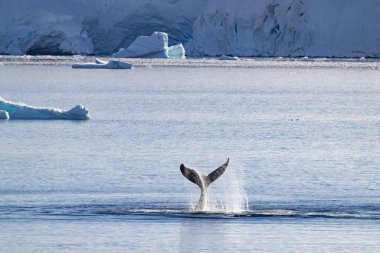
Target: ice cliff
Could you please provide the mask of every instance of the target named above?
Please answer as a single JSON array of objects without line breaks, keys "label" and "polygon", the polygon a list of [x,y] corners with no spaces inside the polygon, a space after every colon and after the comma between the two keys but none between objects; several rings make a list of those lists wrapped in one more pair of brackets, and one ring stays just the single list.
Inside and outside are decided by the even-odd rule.
[{"label": "ice cliff", "polygon": [[188,56],[214,56],[225,55],[248,56],[316,56],[339,57],[380,57],[380,5],[378,0],[239,0],[232,1],[224,0],[163,0],[159,1],[149,0],[64,0],[0,0],[0,54],[85,54],[110,55],[122,48],[126,48],[140,35],[149,35],[156,31],[169,33],[169,46],[182,43]]}]

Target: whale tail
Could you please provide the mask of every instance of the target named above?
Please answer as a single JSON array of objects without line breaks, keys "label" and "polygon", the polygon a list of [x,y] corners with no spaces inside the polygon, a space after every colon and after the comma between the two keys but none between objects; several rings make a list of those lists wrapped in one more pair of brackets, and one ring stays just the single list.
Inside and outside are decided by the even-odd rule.
[{"label": "whale tail", "polygon": [[229,157],[226,162],[208,175],[206,176],[200,173],[193,169],[187,167],[183,164],[181,164],[180,168],[181,172],[188,180],[197,185],[201,188],[202,191],[206,190],[208,186],[212,183],[222,175],[226,169],[229,163]]}]

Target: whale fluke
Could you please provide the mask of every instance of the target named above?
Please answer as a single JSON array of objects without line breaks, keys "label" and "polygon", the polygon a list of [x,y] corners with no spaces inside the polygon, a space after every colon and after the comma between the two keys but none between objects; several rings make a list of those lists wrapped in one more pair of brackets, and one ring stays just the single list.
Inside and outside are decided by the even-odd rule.
[{"label": "whale fluke", "polygon": [[180,166],[181,173],[190,181],[195,184],[199,186],[201,190],[201,196],[198,203],[197,207],[194,209],[199,210],[204,210],[207,205],[207,187],[222,175],[226,169],[229,163],[229,157],[226,162],[208,175],[209,176],[206,176],[199,172],[194,169],[189,168],[182,164]]},{"label": "whale fluke", "polygon": [[215,181],[217,179],[223,174],[227,167],[229,163],[229,157],[226,162],[222,165],[212,172],[207,176],[207,183],[208,185]]},{"label": "whale fluke", "polygon": [[[187,167],[183,164],[181,164],[180,169],[182,174],[189,180],[200,187],[202,189],[203,187],[202,182],[204,182],[206,177],[204,175],[200,174],[195,170]],[[202,176],[202,180],[201,178]]]}]

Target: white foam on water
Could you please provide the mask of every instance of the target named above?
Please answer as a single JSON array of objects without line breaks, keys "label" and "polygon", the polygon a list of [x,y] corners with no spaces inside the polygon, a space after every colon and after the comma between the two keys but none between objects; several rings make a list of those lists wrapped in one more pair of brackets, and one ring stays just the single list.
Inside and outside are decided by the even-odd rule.
[{"label": "white foam on water", "polygon": [[[206,201],[202,210],[199,210],[197,204],[198,199],[192,196],[190,202],[190,210],[192,211],[216,213],[229,213],[238,214],[249,211],[249,204],[247,195],[244,189],[244,183],[241,178],[237,176],[234,169],[229,168],[223,176],[222,174],[223,180],[220,180],[218,187],[212,187],[215,182],[209,186],[207,191],[206,191],[204,200]],[[218,182],[219,180],[215,181]]]}]

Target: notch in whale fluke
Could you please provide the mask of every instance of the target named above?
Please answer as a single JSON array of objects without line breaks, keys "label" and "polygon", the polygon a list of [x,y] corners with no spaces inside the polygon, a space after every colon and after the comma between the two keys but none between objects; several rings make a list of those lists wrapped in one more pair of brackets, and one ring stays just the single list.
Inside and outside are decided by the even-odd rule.
[{"label": "notch in whale fluke", "polygon": [[189,180],[200,187],[202,191],[203,190],[208,187],[208,186],[222,175],[226,169],[229,163],[229,157],[226,162],[208,175],[206,176],[201,173],[200,173],[193,169],[187,167],[183,164],[181,164],[180,169],[182,174]]}]

